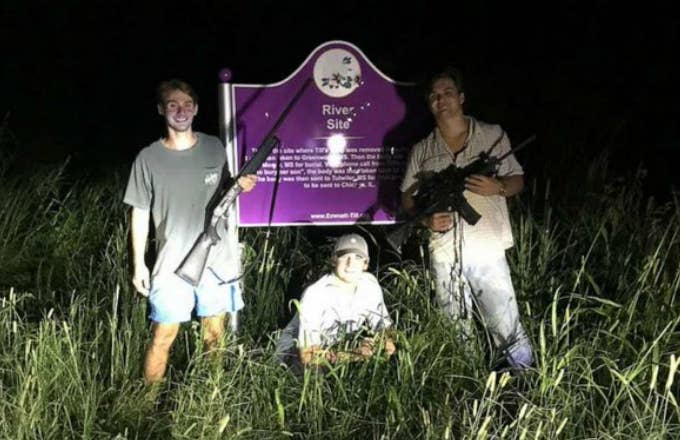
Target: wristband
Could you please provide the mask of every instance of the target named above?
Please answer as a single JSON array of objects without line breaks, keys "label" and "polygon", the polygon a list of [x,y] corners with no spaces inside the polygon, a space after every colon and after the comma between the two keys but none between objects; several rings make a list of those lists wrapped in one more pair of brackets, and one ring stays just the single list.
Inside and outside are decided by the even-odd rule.
[{"label": "wristband", "polygon": [[507,194],[505,186],[503,182],[499,180],[499,185],[500,183],[499,190],[499,195],[504,196],[502,197],[507,197]]}]

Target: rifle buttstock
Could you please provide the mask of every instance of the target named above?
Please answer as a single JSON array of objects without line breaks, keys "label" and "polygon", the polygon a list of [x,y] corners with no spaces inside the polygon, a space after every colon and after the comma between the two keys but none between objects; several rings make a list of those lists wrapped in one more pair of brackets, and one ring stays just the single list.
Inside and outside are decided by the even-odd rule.
[{"label": "rifle buttstock", "polygon": [[215,244],[208,234],[202,233],[185,259],[175,272],[175,274],[195,287],[198,286],[205,268],[210,251],[210,248]]}]

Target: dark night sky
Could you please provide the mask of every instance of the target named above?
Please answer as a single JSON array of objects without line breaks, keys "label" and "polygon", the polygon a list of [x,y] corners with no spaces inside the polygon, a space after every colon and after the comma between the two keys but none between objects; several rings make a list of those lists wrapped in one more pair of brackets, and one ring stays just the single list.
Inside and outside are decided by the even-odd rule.
[{"label": "dark night sky", "polygon": [[[217,72],[224,67],[232,68],[237,83],[266,83],[279,81],[293,71],[318,44],[338,38],[355,44],[386,74],[397,80],[415,80],[430,67],[446,62],[463,67],[466,74],[470,107],[480,118],[504,124],[514,141],[536,132],[544,141],[539,148],[569,148],[573,145],[592,150],[615,146],[633,167],[637,157],[656,162],[663,153],[678,156],[680,145],[676,110],[678,22],[669,6],[656,6],[649,2],[627,10],[613,2],[543,2],[540,6],[506,2],[503,7],[488,1],[456,2],[412,2],[409,7],[386,2],[304,2],[240,1],[221,1],[172,3],[75,1],[41,2],[6,0],[2,3],[2,51],[0,113],[10,112],[9,125],[21,154],[34,160],[58,160],[68,154],[95,162],[128,163],[141,146],[160,136],[162,125],[154,110],[154,87],[163,78],[180,77],[195,85],[202,100],[196,129],[217,133]],[[455,9],[446,13],[443,4]]]}]

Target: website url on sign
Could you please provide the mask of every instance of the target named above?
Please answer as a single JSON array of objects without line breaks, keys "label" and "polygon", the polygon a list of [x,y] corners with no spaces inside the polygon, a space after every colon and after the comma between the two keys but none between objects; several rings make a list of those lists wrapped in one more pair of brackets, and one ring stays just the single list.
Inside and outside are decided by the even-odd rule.
[{"label": "website url on sign", "polygon": [[357,212],[347,212],[345,213],[326,213],[310,214],[310,218],[313,220],[319,220],[340,219],[355,219],[360,218],[361,214]]}]

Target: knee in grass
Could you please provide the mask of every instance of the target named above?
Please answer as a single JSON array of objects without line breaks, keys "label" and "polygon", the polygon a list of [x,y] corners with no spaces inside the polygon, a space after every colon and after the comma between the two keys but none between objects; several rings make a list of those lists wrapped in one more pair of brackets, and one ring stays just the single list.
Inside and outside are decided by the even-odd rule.
[{"label": "knee in grass", "polygon": [[151,343],[151,348],[157,350],[169,350],[173,343],[177,335],[177,330],[168,330],[168,331],[156,329],[153,333]]},{"label": "knee in grass", "polygon": [[204,343],[209,344],[213,344],[217,343],[220,339],[223,333],[221,330],[214,328],[207,327],[202,330],[202,335]]}]

